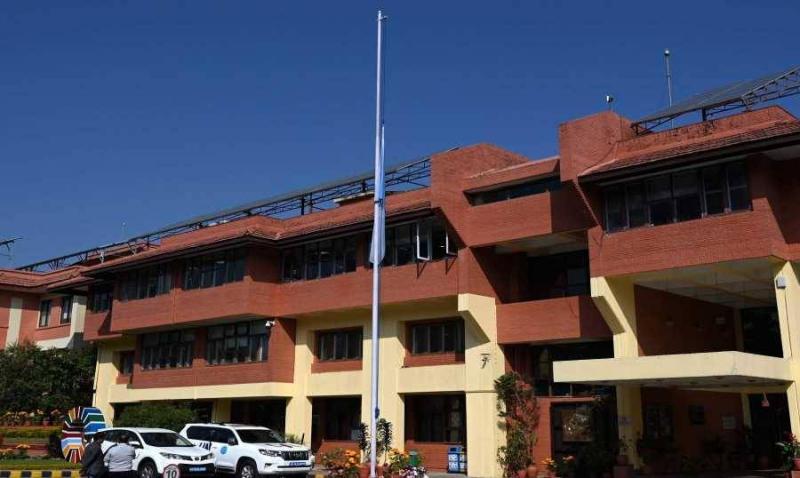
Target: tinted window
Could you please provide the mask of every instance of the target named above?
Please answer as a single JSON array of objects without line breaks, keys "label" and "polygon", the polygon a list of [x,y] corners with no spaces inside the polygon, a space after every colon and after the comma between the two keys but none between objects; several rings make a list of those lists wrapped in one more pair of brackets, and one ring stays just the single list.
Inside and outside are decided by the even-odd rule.
[{"label": "tinted window", "polygon": [[198,427],[194,426],[188,428],[186,433],[188,438],[196,440],[211,441],[211,429],[206,427]]},{"label": "tinted window", "polygon": [[279,435],[271,430],[253,429],[238,429],[237,432],[242,442],[249,443],[283,443],[283,438]]},{"label": "tinted window", "polygon": [[147,432],[141,434],[145,444],[156,447],[193,447],[194,445],[189,441],[176,433],[168,432]]},{"label": "tinted window", "polygon": [[235,437],[232,431],[227,429],[219,428],[212,429],[210,441],[218,443],[228,443],[232,438],[235,442]]}]

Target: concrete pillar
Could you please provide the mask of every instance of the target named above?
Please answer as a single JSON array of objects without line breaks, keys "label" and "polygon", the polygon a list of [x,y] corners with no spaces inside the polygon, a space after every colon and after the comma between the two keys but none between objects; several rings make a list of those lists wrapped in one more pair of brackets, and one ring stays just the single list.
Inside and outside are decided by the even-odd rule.
[{"label": "concrete pillar", "polygon": [[308,395],[308,384],[313,358],[313,332],[306,322],[298,320],[296,324],[296,337],[293,388],[293,394],[287,402],[285,432],[300,436],[305,435],[307,444],[310,444],[312,425],[312,403]]},{"label": "concrete pillar", "polygon": [[494,380],[505,373],[505,359],[501,348],[497,343],[496,305],[494,298],[470,294],[460,294],[458,302],[458,309],[465,322],[465,361],[466,383],[465,391],[467,432],[467,465],[470,477],[489,477],[502,476],[502,471],[497,462],[497,448],[505,444],[505,434],[501,427],[496,408],[497,396],[494,390]]},{"label": "concrete pillar", "polygon": [[[593,299],[613,334],[614,357],[634,357],[639,356],[639,346],[637,332],[635,293],[635,287],[633,281],[627,278],[614,278],[596,277],[591,279],[591,290]],[[628,446],[628,455],[635,467],[641,464],[635,445],[637,440],[643,432],[643,422],[641,392],[641,386],[617,386],[617,408],[619,436]]]},{"label": "concrete pillar", "polygon": [[792,373],[794,380],[787,388],[787,395],[791,429],[795,435],[800,435],[800,391],[797,387],[800,383],[800,282],[797,267],[789,261],[776,266],[774,283],[783,357],[790,360]]},{"label": "concrete pillar", "polygon": [[212,413],[214,422],[229,422],[231,419],[231,399],[217,399],[214,403]]},{"label": "concrete pillar", "polygon": [[19,339],[19,335],[21,326],[23,299],[18,297],[12,297],[10,301],[8,325],[5,347],[8,347],[17,343]]}]

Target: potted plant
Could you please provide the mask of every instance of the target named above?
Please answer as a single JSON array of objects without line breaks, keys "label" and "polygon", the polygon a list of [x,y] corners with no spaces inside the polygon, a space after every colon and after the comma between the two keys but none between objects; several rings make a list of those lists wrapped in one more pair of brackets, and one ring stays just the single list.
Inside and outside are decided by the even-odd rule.
[{"label": "potted plant", "polygon": [[783,456],[787,463],[791,465],[791,469],[800,471],[800,444],[794,434],[787,434],[786,441],[777,442],[776,445],[780,448],[782,457]]},{"label": "potted plant", "polygon": [[620,439],[618,442],[618,448],[616,458],[616,464],[619,466],[628,466],[630,462],[629,459],[628,453],[630,445],[628,439]]},{"label": "potted plant", "polygon": [[533,448],[536,442],[535,434],[539,416],[538,405],[531,386],[523,380],[521,376],[515,372],[509,372],[495,380],[494,387],[498,398],[497,405],[498,415],[506,429],[506,444],[498,448],[497,453],[498,462],[503,469],[504,478],[524,478],[529,476],[534,477],[538,474],[533,455]]},{"label": "potted plant", "polygon": [[359,477],[360,471],[359,465],[358,452],[351,450],[336,449],[328,453],[321,454],[321,462],[330,477],[337,478],[355,478]]}]

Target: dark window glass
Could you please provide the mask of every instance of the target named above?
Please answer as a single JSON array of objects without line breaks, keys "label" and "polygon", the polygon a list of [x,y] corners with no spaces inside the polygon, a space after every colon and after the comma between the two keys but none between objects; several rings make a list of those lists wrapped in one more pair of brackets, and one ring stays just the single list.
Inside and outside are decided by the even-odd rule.
[{"label": "dark window glass", "polygon": [[341,238],[320,241],[285,249],[282,253],[283,270],[282,275],[283,281],[323,278],[344,273],[356,271],[356,236],[348,236]]},{"label": "dark window glass", "polygon": [[487,191],[471,194],[470,197],[472,205],[479,205],[508,200],[516,198],[540,194],[545,192],[559,190],[562,186],[560,179],[557,175],[546,178]]},{"label": "dark window glass", "polygon": [[231,443],[238,443],[232,431],[228,429],[220,428],[213,428],[211,431],[210,441],[217,443],[222,443],[226,444]]},{"label": "dark window glass", "polygon": [[134,351],[126,351],[120,352],[119,359],[119,366],[120,374],[125,375],[130,375],[133,373],[134,363],[134,358],[135,354]]},{"label": "dark window glass", "polygon": [[424,323],[411,326],[411,354],[420,354],[450,352],[464,353],[464,325],[463,320],[454,320],[437,323]]},{"label": "dark window glass", "polygon": [[362,349],[363,333],[361,329],[353,329],[342,331],[331,331],[319,332],[317,336],[317,360],[322,361],[362,359]]},{"label": "dark window glass", "polygon": [[589,263],[588,250],[545,256],[527,258],[528,287],[524,291],[524,300],[537,300],[579,295],[587,295],[589,291]]},{"label": "dark window glass", "polygon": [[244,322],[209,327],[206,349],[206,356],[209,365],[247,363],[267,360],[268,352],[269,331],[265,319],[256,321]]},{"label": "dark window glass", "polygon": [[71,322],[73,302],[73,296],[62,296],[61,305],[61,311],[60,324],[67,324]]},{"label": "dark window glass", "polygon": [[319,417],[319,423],[314,431],[314,435],[326,440],[354,440],[358,436],[359,428],[361,421],[361,398],[336,398],[314,399],[312,406],[314,414]]},{"label": "dark window glass", "polygon": [[49,325],[50,318],[51,306],[52,305],[51,300],[44,300],[40,302],[39,327],[45,327]]},{"label": "dark window glass", "polygon": [[712,215],[732,211],[749,209],[751,206],[745,165],[742,161],[721,165],[717,165],[657,176],[626,184],[607,187],[604,191],[606,219],[606,230],[611,232],[627,228],[648,225],[658,225],[696,219],[706,215]]},{"label": "dark window glass", "polygon": [[411,422],[407,424],[407,430],[412,439],[417,442],[452,443],[464,443],[466,436],[466,415],[465,398],[463,394],[457,395],[430,395],[408,396],[409,406],[412,412],[406,415]]},{"label": "dark window glass", "polygon": [[320,268],[319,276],[323,278],[331,276],[333,273],[333,243],[329,240],[318,242],[318,248]]},{"label": "dark window glass", "polygon": [[211,441],[211,429],[207,427],[200,427],[194,426],[187,429],[187,437],[192,440]]},{"label": "dark window glass", "polygon": [[553,362],[558,361],[605,358],[613,357],[613,346],[611,342],[589,342],[585,343],[537,346],[531,348],[531,354],[532,358],[531,369],[527,374],[533,378],[534,390],[537,396],[582,396],[590,397],[610,393],[610,389],[606,387],[590,387],[574,384],[553,382]]},{"label": "dark window glass", "polygon": [[242,281],[245,273],[245,263],[244,250],[233,250],[189,259],[185,264],[184,271],[184,289],[191,290],[191,289],[217,287],[228,283]]},{"label": "dark window glass", "polygon": [[404,265],[410,263],[414,260],[415,254],[412,237],[415,232],[412,228],[412,223],[395,227],[395,239],[394,237],[396,253],[395,265]]},{"label": "dark window glass", "polygon": [[171,271],[167,264],[158,266],[128,273],[123,276],[121,289],[122,293],[121,300],[125,301],[148,298],[167,293],[171,290]]},{"label": "dark window glass", "polygon": [[319,266],[318,243],[312,243],[305,246],[305,260],[306,270],[305,279],[316,279],[319,274]]},{"label": "dark window glass", "polygon": [[179,368],[191,366],[194,352],[194,332],[190,330],[186,331],[174,331],[148,334],[142,335],[142,368],[146,369]]},{"label": "dark window glass", "polygon": [[104,312],[110,310],[113,297],[113,292],[109,289],[98,289],[91,292],[87,307],[93,312]]}]

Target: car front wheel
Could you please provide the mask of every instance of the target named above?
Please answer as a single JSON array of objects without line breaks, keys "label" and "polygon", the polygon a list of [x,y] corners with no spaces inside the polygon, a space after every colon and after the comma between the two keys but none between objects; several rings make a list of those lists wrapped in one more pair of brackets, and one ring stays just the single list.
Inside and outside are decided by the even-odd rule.
[{"label": "car front wheel", "polygon": [[256,465],[254,461],[250,460],[242,460],[239,465],[237,473],[237,478],[258,478],[258,470]]},{"label": "car front wheel", "polygon": [[139,467],[139,478],[158,478],[158,473],[155,464],[149,460],[142,463]]}]

